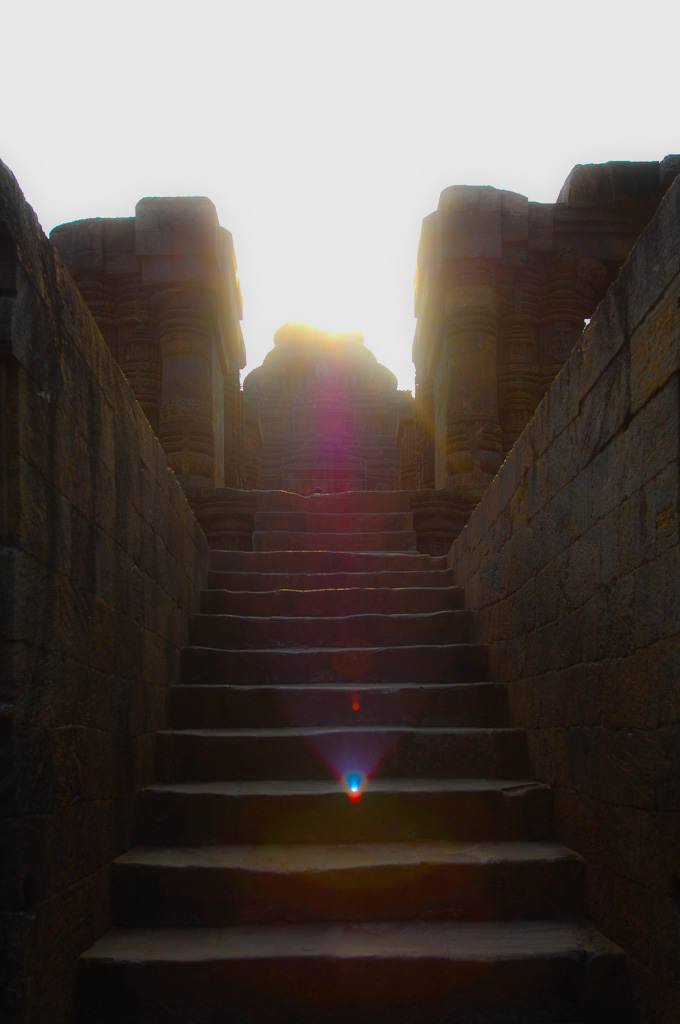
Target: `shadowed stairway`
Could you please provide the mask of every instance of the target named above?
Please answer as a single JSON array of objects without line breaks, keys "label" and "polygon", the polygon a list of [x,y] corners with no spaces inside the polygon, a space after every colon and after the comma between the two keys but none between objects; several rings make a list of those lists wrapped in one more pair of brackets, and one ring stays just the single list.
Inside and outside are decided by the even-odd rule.
[{"label": "shadowed stairway", "polygon": [[551,840],[551,792],[527,778],[525,736],[508,726],[505,691],[488,680],[486,650],[471,641],[471,619],[443,559],[417,554],[406,493],[353,493],[304,497],[283,492],[260,493],[252,552],[214,551],[209,584],[183,660],[182,684],[170,689],[169,729],[157,737],[157,784],[138,795],[137,846],[113,863],[114,928],[83,956],[81,964],[82,1021],[123,1024],[300,1024],[374,1024],[620,1022],[626,1019],[623,954],[583,919],[581,859]]}]

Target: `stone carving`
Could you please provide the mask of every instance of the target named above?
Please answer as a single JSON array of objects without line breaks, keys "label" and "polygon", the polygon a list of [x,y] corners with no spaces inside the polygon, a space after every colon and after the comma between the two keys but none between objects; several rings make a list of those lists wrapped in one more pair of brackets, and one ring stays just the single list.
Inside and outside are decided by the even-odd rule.
[{"label": "stone carving", "polygon": [[[239,371],[246,363],[240,324],[242,304],[231,235],[219,225],[214,206],[207,198],[143,198],[137,205],[134,218],[84,220],[60,226],[50,236],[65,261],[102,334],[124,373],[185,490],[227,484],[238,487],[254,479],[253,471],[244,465],[244,406],[239,384]],[[257,446],[256,420],[249,424],[250,459]]]},{"label": "stone carving", "polygon": [[591,316],[673,178],[673,157],[657,163],[576,166],[569,176],[555,204],[530,203],[524,196],[487,187],[454,186],[443,191],[437,211],[423,221],[416,281],[416,331],[413,352],[416,369],[416,419],[410,439],[408,480],[420,487],[452,488],[463,498],[477,502],[583,332],[584,321]]},{"label": "stone carving", "polygon": [[395,378],[364,345],[361,334],[332,334],[301,324],[286,324],[275,334],[274,347],[260,367],[252,371],[244,380],[244,396],[258,410],[263,438],[260,456],[260,486],[264,489],[281,488],[307,494],[317,488],[325,492],[352,490],[391,490],[399,487],[400,453],[396,442],[402,415],[413,407],[410,393],[397,391]]}]

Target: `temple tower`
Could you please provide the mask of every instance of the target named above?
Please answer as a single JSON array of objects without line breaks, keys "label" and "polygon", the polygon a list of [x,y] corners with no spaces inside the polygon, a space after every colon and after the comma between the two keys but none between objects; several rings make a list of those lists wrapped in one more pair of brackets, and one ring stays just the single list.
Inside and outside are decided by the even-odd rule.
[{"label": "temple tower", "polygon": [[325,492],[391,490],[398,488],[400,452],[396,442],[401,417],[413,405],[410,393],[397,391],[396,377],[364,346],[362,334],[333,334],[301,324],[285,324],[275,335],[274,346],[260,367],[251,372],[244,381],[244,398],[258,410],[262,435],[260,459],[260,486],[264,489],[283,489],[308,494],[317,488]]}]

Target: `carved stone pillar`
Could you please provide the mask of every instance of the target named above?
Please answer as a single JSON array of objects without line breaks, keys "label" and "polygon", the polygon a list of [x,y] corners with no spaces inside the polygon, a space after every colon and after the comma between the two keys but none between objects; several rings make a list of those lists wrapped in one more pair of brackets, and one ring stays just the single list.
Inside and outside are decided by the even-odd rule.
[{"label": "carved stone pillar", "polygon": [[503,455],[507,454],[532,416],[541,395],[540,367],[537,338],[540,321],[540,302],[539,276],[535,268],[523,261],[525,266],[511,268],[508,276],[506,301],[503,314],[499,341],[498,390],[499,411],[502,428]]},{"label": "carved stone pillar", "polygon": [[236,371],[225,375],[223,384],[224,404],[224,482],[226,486],[237,487],[243,487],[243,421],[242,398],[240,390],[239,373]]},{"label": "carved stone pillar", "polygon": [[443,357],[439,360],[435,380],[435,425],[436,487],[458,487],[478,501],[502,462],[501,428],[499,420],[497,382],[498,298],[491,265],[484,259],[456,260],[445,293],[445,315]]},{"label": "carved stone pillar", "polygon": [[433,488],[435,484],[434,425],[434,380],[430,377],[421,382],[417,373],[415,404],[416,438],[417,480],[416,486],[423,488]]},{"label": "carved stone pillar", "polygon": [[117,283],[116,294],[117,331],[120,365],[137,399],[154,431],[158,433],[159,419],[161,368],[156,324],[151,315],[149,308],[148,297],[139,280],[129,279]]},{"label": "carved stone pillar", "polygon": [[110,282],[105,280],[103,274],[87,272],[75,275],[76,284],[80,293],[95,321],[114,358],[118,359],[115,324],[113,319],[114,305]]},{"label": "carved stone pillar", "polygon": [[559,250],[551,260],[541,306],[541,348],[542,390],[545,391],[568,358],[583,329],[584,319],[592,313],[595,301],[594,297],[605,277],[604,267],[595,260],[583,260],[572,247],[566,246]]},{"label": "carved stone pillar", "polygon": [[177,288],[163,290],[154,297],[154,306],[157,311],[161,361],[161,399],[158,436],[171,466],[183,485],[194,486],[215,485],[215,441],[213,433],[210,318],[199,293]]}]

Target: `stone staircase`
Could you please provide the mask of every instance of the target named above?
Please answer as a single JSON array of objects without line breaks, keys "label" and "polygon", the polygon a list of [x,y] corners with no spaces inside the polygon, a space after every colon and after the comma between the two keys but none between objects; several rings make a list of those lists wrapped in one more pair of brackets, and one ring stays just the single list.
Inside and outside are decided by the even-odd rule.
[{"label": "stone staircase", "polygon": [[443,559],[417,554],[406,493],[351,493],[305,497],[283,492],[260,493],[252,552],[215,551],[209,583],[183,659],[182,684],[170,689],[169,729],[157,737],[157,783],[138,795],[137,846],[113,863],[114,928],[81,958],[82,1021],[123,1024],[370,1024],[511,1024],[623,1021],[626,1017],[623,954],[582,918],[583,865],[578,857],[551,840],[551,792],[527,778],[525,736],[508,726],[505,691],[487,679],[487,651],[471,641],[471,619]]}]

